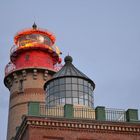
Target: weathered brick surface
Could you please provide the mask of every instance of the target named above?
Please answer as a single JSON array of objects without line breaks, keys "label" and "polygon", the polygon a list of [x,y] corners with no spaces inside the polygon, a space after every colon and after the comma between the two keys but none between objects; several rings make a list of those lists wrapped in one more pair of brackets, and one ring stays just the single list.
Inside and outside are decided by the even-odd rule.
[{"label": "weathered brick surface", "polygon": [[[22,93],[19,89],[20,80],[23,79],[22,73],[19,71],[17,74],[17,80],[15,81],[11,81],[13,82],[11,87],[10,90],[10,96],[9,111],[8,124],[7,139],[10,140],[11,138],[11,137],[15,136],[16,132],[16,127],[21,125],[22,120],[23,119],[21,119],[23,115],[27,115],[28,113],[28,102],[35,101],[41,102],[45,102],[45,92],[43,88],[45,82],[47,82],[44,79],[44,73],[42,72],[37,72],[37,77],[38,78],[34,79],[33,74],[33,72],[27,72],[26,79],[23,80],[23,89]],[[51,75],[48,74],[47,80],[51,78]]]},{"label": "weathered brick surface", "polygon": [[130,123],[110,122],[90,121],[75,120],[59,119],[50,119],[34,117],[29,117],[25,118],[17,134],[16,139],[17,140],[140,140],[140,123]]},{"label": "weathered brick surface", "polygon": [[29,131],[29,135],[28,139],[26,138],[28,137],[24,137],[23,140],[42,140],[47,140],[47,138],[50,139],[52,138],[52,140],[53,140],[53,138],[56,140],[62,138],[65,140],[140,140],[140,135],[125,134],[121,133],[119,134],[111,133],[105,132],[107,133],[94,132],[90,132],[86,131],[88,132],[70,130],[56,129],[58,128],[54,129],[55,128],[45,129],[40,127],[36,128],[34,127],[30,127]]}]

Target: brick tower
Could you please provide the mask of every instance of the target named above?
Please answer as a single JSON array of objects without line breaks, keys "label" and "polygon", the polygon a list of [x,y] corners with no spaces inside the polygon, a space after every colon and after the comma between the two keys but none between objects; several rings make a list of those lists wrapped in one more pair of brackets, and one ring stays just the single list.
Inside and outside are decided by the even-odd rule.
[{"label": "brick tower", "polygon": [[22,117],[27,114],[28,114],[28,103],[33,101],[34,102],[38,102],[45,103],[45,95],[43,87],[45,82],[49,80],[52,76],[58,69],[56,65],[61,63],[60,53],[61,55],[61,53],[58,48],[54,45],[55,43],[55,36],[51,33],[49,31],[38,28],[36,24],[34,23],[32,27],[32,28],[24,30],[16,34],[14,38],[14,43],[15,45],[11,48],[10,57],[11,62],[9,62],[5,69],[5,76],[4,80],[5,86],[9,89],[10,93],[9,108],[8,127],[7,136],[7,140],[11,140],[15,135],[16,134],[16,130],[20,125],[22,121]]}]

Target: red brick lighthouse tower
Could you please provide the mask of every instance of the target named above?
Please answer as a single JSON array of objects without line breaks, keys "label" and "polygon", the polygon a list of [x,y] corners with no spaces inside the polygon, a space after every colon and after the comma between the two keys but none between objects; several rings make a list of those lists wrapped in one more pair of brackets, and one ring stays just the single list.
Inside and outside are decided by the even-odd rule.
[{"label": "red brick lighthouse tower", "polygon": [[36,24],[33,24],[32,28],[28,29],[27,29],[16,34],[14,38],[14,43],[15,43],[14,47],[11,48],[10,57],[11,62],[9,62],[5,69],[5,77],[4,81],[5,85],[9,90],[10,92],[9,111],[8,124],[7,139],[10,140],[15,136],[16,132],[16,128],[21,124],[22,118],[24,115],[28,114],[28,103],[33,101],[36,102],[40,102],[45,103],[45,94],[43,89],[44,83],[50,79],[51,79],[52,75],[57,71],[56,66],[57,64],[61,63],[60,53],[61,55],[61,53],[58,48],[54,45],[55,43],[55,36],[47,30],[39,29]]}]

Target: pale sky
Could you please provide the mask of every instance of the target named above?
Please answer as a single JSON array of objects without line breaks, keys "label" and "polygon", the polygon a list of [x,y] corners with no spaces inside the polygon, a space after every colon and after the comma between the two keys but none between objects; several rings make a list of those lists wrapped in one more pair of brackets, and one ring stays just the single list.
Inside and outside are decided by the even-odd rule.
[{"label": "pale sky", "polygon": [[0,139],[2,140],[6,139],[7,128],[8,112],[9,92],[3,83],[5,66],[9,61],[9,55],[10,49],[13,44],[13,38],[16,33],[17,32],[25,28],[31,27],[34,21],[39,27],[47,29],[53,32],[56,36],[56,45],[60,48],[63,53],[62,58],[63,58],[69,53],[73,58],[73,64],[80,70],[93,80],[96,84],[95,95],[95,107],[99,105],[109,108],[115,108],[124,109],[133,108],[140,109],[140,0],[21,0],[23,1],[15,0],[0,0],[0,48],[1,46],[0,57],[1,62],[0,65],[0,120]]}]

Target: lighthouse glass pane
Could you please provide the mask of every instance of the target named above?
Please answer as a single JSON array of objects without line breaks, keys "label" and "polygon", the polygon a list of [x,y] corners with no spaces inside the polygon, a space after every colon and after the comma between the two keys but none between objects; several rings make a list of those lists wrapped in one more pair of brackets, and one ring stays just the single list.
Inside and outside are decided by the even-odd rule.
[{"label": "lighthouse glass pane", "polygon": [[66,78],[66,83],[71,83],[71,78]]},{"label": "lighthouse glass pane", "polygon": [[62,78],[60,79],[59,80],[60,85],[65,83],[65,78]]},{"label": "lighthouse glass pane", "polygon": [[78,99],[78,95],[79,95],[77,91],[72,91],[72,97],[77,97]]},{"label": "lighthouse glass pane", "polygon": [[53,106],[59,105],[63,105],[67,103],[83,105],[91,107],[93,107],[93,89],[91,84],[86,80],[80,78],[72,77],[63,77],[65,78],[55,79],[55,80],[50,82],[47,86],[46,93],[47,97],[46,102],[48,105],[49,106],[53,104]]},{"label": "lighthouse glass pane", "polygon": [[79,85],[79,91],[83,92],[83,85]]},{"label": "lighthouse glass pane", "polygon": [[84,93],[83,92],[79,92],[79,98],[84,98]]},{"label": "lighthouse glass pane", "polygon": [[70,97],[68,98],[72,97],[71,91],[66,91],[66,97]]},{"label": "lighthouse glass pane", "polygon": [[72,84],[72,90],[77,90],[77,84]]},{"label": "lighthouse glass pane", "polygon": [[65,85],[61,85],[59,89],[61,90],[59,91],[64,91],[65,89]]},{"label": "lighthouse glass pane", "polygon": [[72,99],[70,98],[66,98],[66,104],[72,104]]},{"label": "lighthouse glass pane", "polygon": [[78,98],[73,98],[73,104],[78,104]]},{"label": "lighthouse glass pane", "polygon": [[84,104],[83,99],[84,98],[79,98],[79,104],[82,105]]},{"label": "lighthouse glass pane", "polygon": [[66,90],[71,90],[71,84],[66,84]]},{"label": "lighthouse glass pane", "polygon": [[59,96],[60,94],[59,98],[65,98],[66,94],[65,96],[65,92],[60,92]]},{"label": "lighthouse glass pane", "polygon": [[76,83],[75,84],[77,83],[77,78],[72,78],[72,83]]},{"label": "lighthouse glass pane", "polygon": [[83,79],[78,79],[78,84],[79,84],[83,85]]}]

